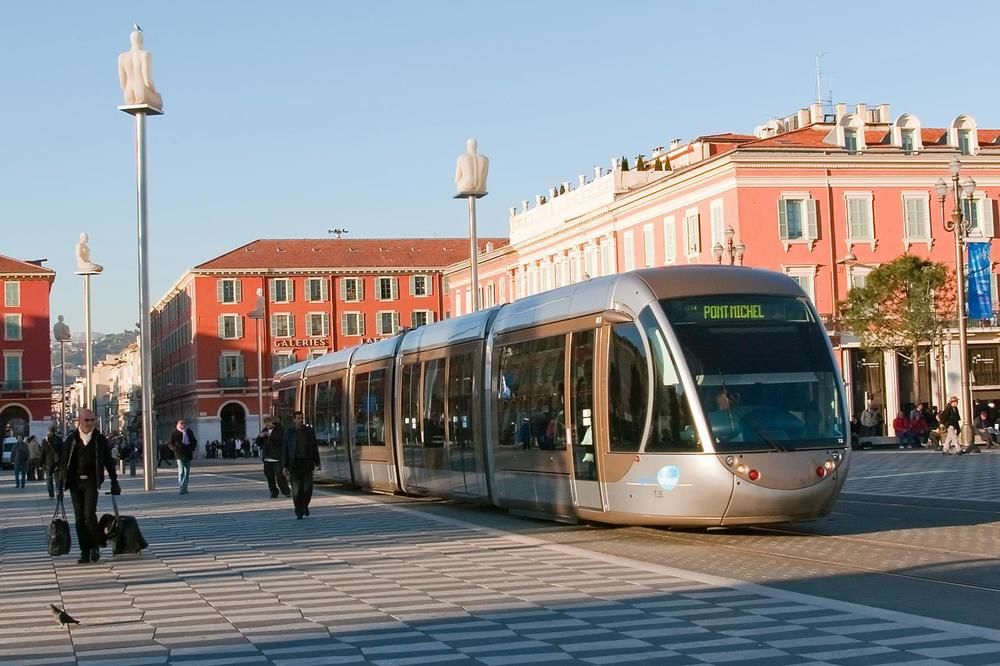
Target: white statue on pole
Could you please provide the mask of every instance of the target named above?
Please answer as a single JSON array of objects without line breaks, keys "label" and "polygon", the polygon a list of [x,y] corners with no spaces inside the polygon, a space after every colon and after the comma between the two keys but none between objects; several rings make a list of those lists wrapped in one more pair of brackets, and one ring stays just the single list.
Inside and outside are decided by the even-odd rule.
[{"label": "white statue on pole", "polygon": [[76,246],[77,266],[76,273],[81,275],[88,274],[97,274],[103,272],[103,267],[91,261],[90,251],[88,243],[88,235],[85,233],[81,233],[79,241]]},{"label": "white statue on pole", "polygon": [[487,157],[477,152],[477,141],[471,137],[467,142],[467,151],[458,157],[455,178],[455,182],[458,195],[473,196],[482,196],[487,193],[486,184],[489,165],[489,161]]},{"label": "white statue on pole", "polygon": [[58,315],[58,322],[53,327],[53,333],[56,340],[60,342],[65,342],[71,340],[71,335],[69,327],[64,321],[63,315]]},{"label": "white statue on pole", "polygon": [[140,105],[147,105],[161,111],[163,104],[161,95],[157,91],[152,79],[152,57],[150,53],[143,49],[143,41],[142,32],[138,25],[134,25],[130,37],[131,48],[118,56],[118,67],[120,84],[124,94],[124,103],[129,106]]}]

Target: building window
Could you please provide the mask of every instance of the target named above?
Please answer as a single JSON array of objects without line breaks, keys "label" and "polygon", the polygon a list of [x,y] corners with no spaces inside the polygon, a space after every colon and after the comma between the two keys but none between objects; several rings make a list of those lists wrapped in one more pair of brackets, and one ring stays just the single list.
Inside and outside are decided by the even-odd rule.
[{"label": "building window", "polygon": [[816,202],[805,195],[783,194],[778,202],[779,238],[783,241],[791,242],[800,241],[812,241],[817,239],[818,233],[816,217]]},{"label": "building window", "polygon": [[4,339],[10,341],[17,341],[22,340],[22,314],[5,314],[4,318],[5,322],[5,326]]},{"label": "building window", "polygon": [[20,283],[15,281],[5,282],[5,307],[20,307]]},{"label": "building window", "polygon": [[[585,278],[591,278],[599,276],[598,263],[598,247],[589,244],[585,250]],[[520,296],[524,294],[519,294]]]},{"label": "building window", "polygon": [[784,271],[788,276],[798,284],[810,299],[811,301],[815,302],[815,292],[814,288],[816,271],[816,266],[808,266],[804,267],[786,267]]},{"label": "building window", "polygon": [[652,267],[655,263],[655,245],[653,225],[649,224],[644,226],[643,231],[643,237],[644,265],[647,267]]},{"label": "building window", "polygon": [[973,154],[972,145],[972,132],[967,129],[961,129],[958,131],[959,149],[962,155],[969,155]]},{"label": "building window", "polygon": [[602,275],[610,275],[617,272],[616,251],[615,245],[612,239],[607,239],[601,244],[602,258],[603,262],[602,271]]},{"label": "building window", "polygon": [[328,350],[322,349],[314,349],[309,352],[308,356],[308,360],[314,360],[326,354]]},{"label": "building window", "polygon": [[271,302],[276,303],[286,303],[291,302],[294,298],[292,281],[287,278],[275,278],[270,280],[271,294]]},{"label": "building window", "polygon": [[427,275],[414,275],[410,277],[410,291],[411,295],[421,297],[431,296],[432,292],[432,284],[431,277]]},{"label": "building window", "polygon": [[716,243],[724,244],[724,213],[723,202],[720,198],[711,202],[710,209],[710,219],[711,227],[712,247],[714,248]]},{"label": "building window", "polygon": [[905,129],[901,131],[901,147],[904,153],[911,153],[915,152],[915,137],[913,129]]},{"label": "building window", "polygon": [[357,312],[347,312],[342,314],[341,327],[342,335],[347,336],[363,336],[365,333],[365,322],[363,313]]},{"label": "building window", "polygon": [[220,357],[219,361],[220,379],[241,379],[245,378],[242,353],[224,352]]},{"label": "building window", "polygon": [[699,214],[695,211],[688,211],[685,216],[684,221],[684,235],[686,256],[691,257],[697,256],[700,252],[700,229]]},{"label": "building window", "polygon": [[398,332],[399,324],[399,314],[395,311],[379,311],[376,316],[376,335],[392,335]]},{"label": "building window", "polygon": [[623,234],[623,251],[624,271],[631,271],[635,269],[635,254],[634,231],[628,231]]},{"label": "building window", "polygon": [[414,310],[411,315],[411,323],[413,329],[433,322],[434,318],[433,311],[429,310]]},{"label": "building window", "polygon": [[397,279],[393,277],[379,277],[377,280],[377,288],[378,300],[386,301],[389,300],[396,300],[398,297]]},{"label": "building window", "polygon": [[872,213],[872,194],[860,194],[858,195],[846,195],[847,219],[848,219],[847,230],[848,240],[867,242],[874,241],[874,233]]},{"label": "building window", "polygon": [[232,304],[240,303],[242,294],[241,281],[237,279],[219,279],[217,282],[217,300],[219,303]]},{"label": "building window", "polygon": [[858,129],[844,129],[844,146],[846,151],[854,153],[858,152],[859,141],[858,138]]},{"label": "building window", "polygon": [[329,299],[328,286],[328,281],[324,278],[306,278],[306,300],[310,302],[324,302]]},{"label": "building window", "polygon": [[499,285],[499,303],[506,303],[507,293],[507,283],[506,276],[500,280]]},{"label": "building window", "polygon": [[664,218],[663,226],[664,230],[664,264],[672,264],[676,262],[677,253],[676,232],[676,224],[674,216],[668,216]]},{"label": "building window", "polygon": [[13,352],[4,352],[4,390],[23,390],[22,381],[22,356],[20,351]]},{"label": "building window", "polygon": [[340,283],[340,292],[341,300],[345,302],[358,302],[364,299],[363,284],[361,278],[341,278]]},{"label": "building window", "polygon": [[271,315],[271,336],[277,338],[287,338],[294,337],[294,315],[289,313],[278,313]]},{"label": "building window", "polygon": [[218,325],[219,337],[222,339],[239,339],[243,337],[243,317],[239,315],[231,314],[220,315],[218,319]]},{"label": "building window", "polygon": [[320,337],[329,335],[329,317],[328,313],[306,313],[306,335],[312,337]]},{"label": "building window", "polygon": [[970,199],[963,199],[963,214],[966,220],[971,221],[971,226],[969,235],[974,237],[979,236],[987,238],[992,238],[994,234],[994,225],[993,202],[989,198],[977,198]]},{"label": "building window", "polygon": [[272,373],[275,373],[291,365],[295,362],[294,352],[283,352],[272,355]]},{"label": "building window", "polygon": [[911,195],[903,194],[904,222],[904,237],[907,243],[919,241],[929,242],[931,238],[929,215],[929,201],[927,193],[920,193]]},{"label": "building window", "polygon": [[851,266],[848,270],[849,289],[860,288],[864,288],[867,282],[867,278],[872,269],[865,267]]}]

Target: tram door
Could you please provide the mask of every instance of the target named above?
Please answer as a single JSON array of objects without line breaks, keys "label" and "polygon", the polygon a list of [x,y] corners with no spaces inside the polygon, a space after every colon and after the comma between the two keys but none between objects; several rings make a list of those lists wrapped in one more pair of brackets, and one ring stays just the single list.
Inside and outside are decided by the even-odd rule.
[{"label": "tram door", "polygon": [[595,331],[591,329],[572,333],[571,338],[571,353],[568,365],[570,418],[567,424],[567,438],[570,443],[573,463],[573,493],[577,506],[600,511],[604,509],[603,491],[598,462],[594,389],[594,361]]}]

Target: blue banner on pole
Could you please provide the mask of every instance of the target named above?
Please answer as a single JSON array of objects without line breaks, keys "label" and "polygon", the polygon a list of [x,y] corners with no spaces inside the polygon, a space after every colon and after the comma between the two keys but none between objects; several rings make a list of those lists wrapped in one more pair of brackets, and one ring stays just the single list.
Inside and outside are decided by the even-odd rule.
[{"label": "blue banner on pole", "polygon": [[991,275],[990,242],[967,242],[968,252],[968,296],[967,311],[969,319],[992,319]]}]

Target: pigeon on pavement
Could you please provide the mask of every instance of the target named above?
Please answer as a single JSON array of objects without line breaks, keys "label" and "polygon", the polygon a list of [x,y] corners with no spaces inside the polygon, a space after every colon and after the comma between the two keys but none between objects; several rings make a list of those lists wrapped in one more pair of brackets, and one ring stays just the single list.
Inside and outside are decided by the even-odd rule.
[{"label": "pigeon on pavement", "polygon": [[81,624],[65,611],[53,604],[50,604],[50,611],[61,627],[63,627],[69,624]]}]

